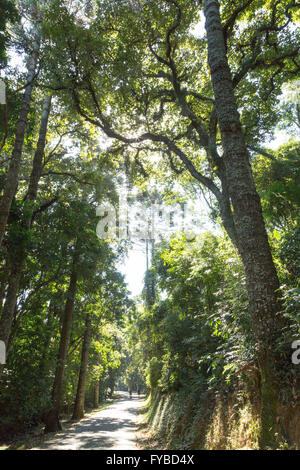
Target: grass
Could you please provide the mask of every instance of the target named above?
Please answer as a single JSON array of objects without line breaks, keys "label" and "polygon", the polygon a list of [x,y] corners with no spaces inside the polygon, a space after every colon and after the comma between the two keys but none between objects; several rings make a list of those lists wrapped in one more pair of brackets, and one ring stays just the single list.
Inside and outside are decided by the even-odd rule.
[{"label": "grass", "polygon": [[139,450],[163,450],[163,444],[157,437],[149,425],[149,420],[151,412],[151,400],[149,395],[144,404],[141,408],[139,412],[138,424],[138,428],[136,434],[137,445]]},{"label": "grass", "polygon": [[236,397],[228,397],[214,401],[212,396],[205,394],[193,393],[187,394],[185,389],[172,395],[164,396],[157,394],[147,400],[143,408],[143,415],[139,421],[137,436],[139,446],[141,450],[190,449],[257,449],[257,434],[258,426],[256,414],[248,402],[242,403],[236,401]]}]

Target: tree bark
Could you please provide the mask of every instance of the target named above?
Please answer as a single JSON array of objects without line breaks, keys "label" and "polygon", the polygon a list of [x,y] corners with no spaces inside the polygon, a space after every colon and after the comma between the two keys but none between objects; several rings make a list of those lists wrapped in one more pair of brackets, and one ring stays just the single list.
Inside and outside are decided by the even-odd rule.
[{"label": "tree bark", "polygon": [[97,379],[96,381],[95,379],[94,388],[94,407],[97,408],[98,408],[99,404],[99,379]]},{"label": "tree bark", "polygon": [[52,393],[52,400],[53,402],[52,407],[46,415],[44,420],[46,425],[44,433],[59,431],[61,428],[59,418],[63,389],[63,383],[65,367],[73,319],[73,313],[76,294],[78,275],[78,260],[79,256],[78,247],[78,242],[77,240],[74,252],[73,261],[67,296],[64,313],[59,349],[58,355],[58,359]]},{"label": "tree bark", "polygon": [[49,362],[51,355],[51,348],[49,351],[49,348],[51,344],[52,338],[54,337],[55,333],[55,317],[52,306],[52,301],[50,301],[49,310],[48,308],[47,322],[45,327],[46,329],[46,337],[45,341],[43,345],[43,351],[41,359],[39,368],[41,376],[46,376],[48,375],[49,367]]},{"label": "tree bark", "polygon": [[52,97],[51,95],[45,97],[43,107],[40,128],[39,132],[39,136],[33,161],[33,165],[31,174],[30,179],[28,191],[26,199],[31,201],[35,201],[37,194],[38,190],[38,186],[41,176],[43,165],[43,161],[46,143],[47,132],[48,128],[48,123],[50,114]]},{"label": "tree bark", "polygon": [[0,319],[1,317],[1,313],[5,296],[6,289],[7,285],[7,280],[12,267],[9,261],[8,257],[6,257],[5,264],[2,269],[1,275],[0,294]]},{"label": "tree bark", "polygon": [[1,317],[0,322],[0,340],[4,342],[7,349],[9,336],[14,315],[14,311],[16,303],[16,296],[17,294],[21,276],[22,260],[14,261],[9,278],[7,291],[6,298]]},{"label": "tree bark", "polygon": [[[11,271],[9,276],[5,303],[0,320],[0,340],[4,341],[7,348],[8,346],[8,341],[13,320],[15,307],[22,273],[22,269],[26,258],[26,240],[24,243],[20,243],[16,250],[8,248],[8,257],[11,253]],[[44,102],[44,104],[36,150],[34,157],[33,164],[27,196],[27,198],[33,204],[36,198],[38,189],[38,184],[41,175],[43,158],[46,141],[48,122],[51,106],[51,97],[47,96]],[[31,226],[32,218],[32,211],[30,211],[20,222],[25,234],[27,233]],[[0,371],[0,375],[1,375],[3,368]]]},{"label": "tree bark", "polygon": [[218,204],[219,206],[221,219],[225,229],[233,245],[237,248],[237,236],[235,223],[231,207],[230,200],[228,192],[228,188],[226,187],[225,182],[222,181],[222,186],[223,190],[221,195],[218,199]]},{"label": "tree bark", "polygon": [[[100,383],[99,376],[95,379],[94,388],[94,407],[98,409],[100,397]],[[97,357],[98,361],[96,362],[100,363],[101,359],[101,357],[99,353]]]},{"label": "tree bark", "polygon": [[5,232],[6,225],[12,201],[17,187],[19,170],[21,161],[24,141],[28,118],[33,87],[33,83],[36,72],[39,54],[40,44],[40,39],[37,39],[34,43],[32,52],[30,56],[28,66],[27,81],[28,85],[26,87],[23,95],[22,104],[16,131],[15,142],[10,161],[9,167],[7,172],[3,195],[0,202],[0,246],[1,246]]},{"label": "tree bark", "polygon": [[88,357],[90,341],[91,331],[91,319],[89,315],[87,315],[86,320],[85,330],[82,348],[81,361],[76,397],[72,419],[77,420],[83,418],[84,414],[85,395],[86,387],[86,380],[88,361]]},{"label": "tree bark", "polygon": [[262,448],[274,445],[274,439],[277,397],[272,348],[280,333],[280,322],[276,316],[280,309],[280,304],[277,291],[279,287],[279,283],[270,248],[263,218],[260,199],[256,191],[252,175],[248,152],[246,147],[236,102],[231,74],[227,59],[218,0],[204,0],[204,12],[206,19],[206,25],[208,53],[208,60],[211,76],[222,143],[229,195],[233,205],[238,249],[242,259],[246,276],[248,294],[252,317],[253,330],[258,344],[258,357],[261,374],[261,427],[260,444]]}]

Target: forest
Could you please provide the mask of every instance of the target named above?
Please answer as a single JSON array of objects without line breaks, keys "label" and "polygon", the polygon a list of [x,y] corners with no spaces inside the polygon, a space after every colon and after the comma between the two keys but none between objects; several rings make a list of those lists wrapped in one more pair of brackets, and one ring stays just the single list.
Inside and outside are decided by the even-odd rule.
[{"label": "forest", "polygon": [[[0,0],[0,449],[31,434],[42,440],[62,435],[66,423],[78,423],[92,410],[109,414],[114,407],[134,403],[142,420],[136,435],[140,449],[228,450],[247,449],[300,450],[300,77],[300,2],[287,0]],[[139,274],[139,263],[129,269],[130,255],[144,266]]]}]

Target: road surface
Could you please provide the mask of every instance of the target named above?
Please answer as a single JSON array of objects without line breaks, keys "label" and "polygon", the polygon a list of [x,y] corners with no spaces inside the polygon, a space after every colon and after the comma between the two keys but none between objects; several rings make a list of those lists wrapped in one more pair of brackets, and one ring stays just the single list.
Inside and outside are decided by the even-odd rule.
[{"label": "road surface", "polygon": [[135,439],[137,413],[142,404],[142,400],[135,395],[130,400],[127,393],[123,392],[117,392],[121,394],[120,400],[119,400],[105,409],[96,413],[74,425],[66,431],[44,441],[44,443],[31,450],[128,450],[137,450]]}]

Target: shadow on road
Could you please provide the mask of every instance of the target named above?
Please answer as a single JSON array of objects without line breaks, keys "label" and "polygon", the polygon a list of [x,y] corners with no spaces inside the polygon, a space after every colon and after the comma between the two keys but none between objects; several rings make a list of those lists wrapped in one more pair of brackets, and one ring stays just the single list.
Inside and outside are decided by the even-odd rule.
[{"label": "shadow on road", "polygon": [[119,400],[107,408],[75,424],[65,432],[55,436],[40,445],[38,449],[53,450],[75,450],[94,449],[103,450],[108,449],[131,450],[136,449],[135,439],[136,421],[137,415],[140,411],[142,401],[140,397],[134,395],[131,400],[127,395],[122,394]]}]

